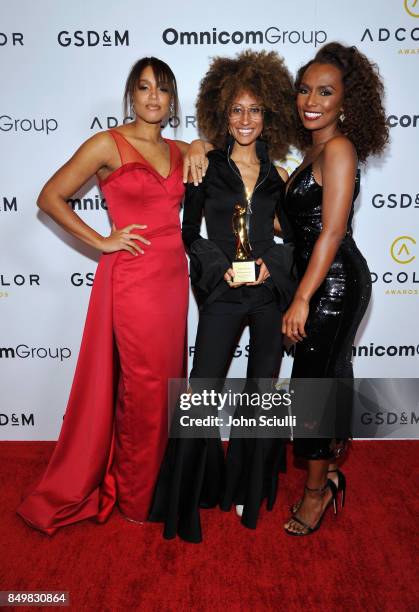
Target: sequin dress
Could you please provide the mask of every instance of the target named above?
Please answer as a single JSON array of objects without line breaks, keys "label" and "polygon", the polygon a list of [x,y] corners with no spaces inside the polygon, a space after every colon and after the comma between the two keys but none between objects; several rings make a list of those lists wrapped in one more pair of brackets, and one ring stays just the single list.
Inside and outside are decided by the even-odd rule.
[{"label": "sequin dress", "polygon": [[[371,295],[371,276],[365,259],[357,247],[352,235],[352,221],[355,201],[359,193],[360,183],[359,170],[356,177],[351,210],[348,221],[346,234],[340,245],[333,262],[323,282],[311,298],[308,318],[305,327],[307,337],[296,345],[292,377],[296,379],[305,378],[353,379],[353,369],[351,359],[353,342],[360,323],[366,311]],[[314,180],[311,164],[296,174],[289,187],[284,206],[293,236],[297,269],[300,279],[304,275],[318,237],[322,229],[322,187]],[[314,438],[296,438],[294,442],[294,450],[296,454],[307,459],[329,459],[334,456],[332,439],[316,437]],[[343,392],[334,396],[333,405],[326,408],[338,415],[345,413],[344,421],[349,424],[351,393],[347,385]],[[314,405],[320,415],[324,407]]]}]

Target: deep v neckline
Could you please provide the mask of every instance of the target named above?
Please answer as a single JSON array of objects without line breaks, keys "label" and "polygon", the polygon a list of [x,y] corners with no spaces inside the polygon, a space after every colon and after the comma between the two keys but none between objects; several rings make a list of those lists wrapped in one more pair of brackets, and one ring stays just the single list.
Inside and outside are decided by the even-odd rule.
[{"label": "deep v neckline", "polygon": [[311,167],[311,175],[312,173],[312,168],[313,162],[311,162],[308,164],[302,169],[298,172],[299,168],[298,166],[291,175],[285,192],[285,198],[288,195],[298,177],[302,174],[309,168]]},{"label": "deep v neckline", "polygon": [[151,163],[150,161],[145,158],[143,154],[141,154],[135,146],[131,143],[129,141],[120,131],[113,130],[120,135],[123,139],[136,153],[153,171],[156,174],[163,180],[167,180],[170,176],[172,172],[173,168],[173,158],[172,147],[170,143],[167,139],[163,138],[164,142],[168,145],[169,149],[169,171],[167,176],[163,176]]}]

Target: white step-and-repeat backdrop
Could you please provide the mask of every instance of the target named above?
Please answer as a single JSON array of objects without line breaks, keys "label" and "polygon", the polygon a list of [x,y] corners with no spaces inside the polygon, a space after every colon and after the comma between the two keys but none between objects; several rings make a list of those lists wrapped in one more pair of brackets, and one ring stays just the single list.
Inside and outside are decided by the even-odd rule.
[{"label": "white step-and-repeat backdrop", "polygon": [[[81,142],[98,131],[114,127],[123,120],[121,100],[126,77],[132,64],[143,55],[154,55],[169,63],[178,80],[183,115],[175,137],[189,141],[196,137],[194,102],[198,86],[212,56],[232,55],[246,48],[274,50],[283,55],[293,74],[323,43],[335,40],[356,45],[378,64],[387,88],[386,106],[392,143],[383,159],[372,161],[362,175],[361,194],[356,204],[355,237],[373,272],[373,300],[353,346],[355,374],[360,377],[417,377],[419,360],[418,303],[419,222],[418,145],[419,123],[419,0],[299,0],[291,1],[241,0],[238,4],[217,0],[204,4],[182,0],[152,3],[139,0],[68,2],[53,0],[1,0],[0,28],[1,87],[0,130],[2,161],[0,167],[0,213],[1,235],[0,282],[0,367],[1,377],[0,440],[57,439],[77,358],[88,301],[98,256],[66,234],[36,208],[36,199],[42,185],[54,171],[68,159]],[[110,230],[105,203],[93,180],[69,202],[83,219],[105,235]],[[248,338],[244,333],[235,355],[229,375],[244,376]],[[192,297],[189,318],[189,350],[192,355],[198,311]],[[280,375],[289,376],[293,354],[285,354]],[[291,171],[298,162],[297,153],[286,161]],[[164,135],[173,137],[173,129],[167,128]]]}]

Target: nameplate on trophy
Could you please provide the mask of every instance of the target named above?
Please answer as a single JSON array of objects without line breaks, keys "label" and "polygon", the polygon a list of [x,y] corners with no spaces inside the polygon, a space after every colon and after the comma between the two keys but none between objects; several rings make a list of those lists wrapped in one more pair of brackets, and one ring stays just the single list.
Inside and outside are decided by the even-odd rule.
[{"label": "nameplate on trophy", "polygon": [[248,261],[234,261],[232,264],[232,268],[235,274],[233,283],[241,283],[256,282],[256,272],[255,261],[250,260]]}]

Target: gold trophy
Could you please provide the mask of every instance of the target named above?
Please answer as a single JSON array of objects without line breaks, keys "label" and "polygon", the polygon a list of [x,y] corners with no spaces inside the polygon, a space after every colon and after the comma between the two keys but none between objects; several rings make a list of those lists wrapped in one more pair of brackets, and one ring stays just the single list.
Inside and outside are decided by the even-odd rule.
[{"label": "gold trophy", "polygon": [[252,258],[246,221],[247,207],[237,203],[234,208],[234,212],[232,218],[233,231],[236,238],[236,250],[235,259],[232,264],[232,268],[235,273],[233,283],[242,283],[255,282],[256,278],[256,271],[255,262]]}]

